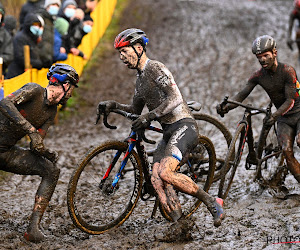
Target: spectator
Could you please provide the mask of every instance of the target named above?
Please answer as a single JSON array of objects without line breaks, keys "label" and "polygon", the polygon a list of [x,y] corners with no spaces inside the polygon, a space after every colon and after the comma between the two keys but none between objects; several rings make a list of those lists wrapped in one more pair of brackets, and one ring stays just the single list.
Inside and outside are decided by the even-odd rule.
[{"label": "spectator", "polygon": [[45,0],[27,0],[27,1],[22,7],[20,12],[19,19],[20,27],[22,28],[25,18],[28,13],[32,13],[42,8],[43,8]]},{"label": "spectator", "polygon": [[4,19],[5,29],[9,32],[12,37],[14,37],[15,34],[17,29],[17,20],[14,16],[10,15],[6,15]]},{"label": "spectator", "polygon": [[63,18],[59,17],[55,20],[54,25],[55,28],[54,33],[54,43],[53,52],[54,56],[53,58],[54,62],[59,61],[63,61],[67,59],[67,55],[66,50],[63,46],[62,48],[62,37],[66,35],[68,31],[69,25],[68,21]]},{"label": "spectator", "polygon": [[3,5],[0,2],[0,56],[3,60],[2,72],[5,73],[6,70],[9,64],[12,62],[13,58],[13,41],[11,36],[7,30],[4,27],[5,10]]},{"label": "spectator", "polygon": [[41,15],[45,22],[45,24],[41,42],[38,45],[39,48],[41,52],[41,59],[43,63],[43,67],[46,68],[50,68],[53,62],[53,58],[54,36],[54,21],[58,13],[61,2],[60,0],[45,0],[44,8],[39,10],[37,13]]},{"label": "spectator", "polygon": [[77,6],[77,2],[76,4],[75,0],[65,0],[62,4],[62,5],[59,11],[58,16],[63,18],[67,20],[69,22],[71,21],[75,14]]},{"label": "spectator", "polygon": [[78,47],[81,43],[82,40],[84,36],[90,32],[91,32],[93,25],[93,20],[89,15],[84,17],[83,21],[79,22],[76,26],[73,25],[72,29],[69,28],[68,34],[65,38],[65,46],[68,53],[72,53],[74,55],[83,57],[83,59],[87,60],[87,57],[82,51],[78,49]]},{"label": "spectator", "polygon": [[40,57],[40,53],[39,49],[37,45],[41,38],[43,32],[44,22],[43,18],[39,15],[35,13],[29,13],[25,18],[24,24],[22,30],[18,31],[13,40],[14,52],[14,57],[13,62],[9,65],[7,74],[6,76],[8,79],[16,76],[21,74],[25,71],[24,56],[23,47],[28,44],[30,48],[30,62],[33,68],[41,69],[43,65]]}]

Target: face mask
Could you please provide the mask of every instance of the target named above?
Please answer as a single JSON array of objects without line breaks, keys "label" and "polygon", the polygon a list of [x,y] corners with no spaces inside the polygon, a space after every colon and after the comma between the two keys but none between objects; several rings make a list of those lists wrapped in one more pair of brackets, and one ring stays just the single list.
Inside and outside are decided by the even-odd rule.
[{"label": "face mask", "polygon": [[86,34],[87,33],[91,32],[92,28],[92,26],[90,25],[85,25],[83,26],[83,30]]},{"label": "face mask", "polygon": [[53,6],[53,5],[49,7],[48,12],[50,15],[55,16],[58,14],[59,8],[57,6]]},{"label": "face mask", "polygon": [[66,16],[66,17],[70,18],[74,16],[75,14],[75,9],[70,8],[66,8],[64,12],[64,13]]},{"label": "face mask", "polygon": [[37,26],[32,25],[31,27],[30,25],[30,30],[32,33],[33,34],[37,36],[41,36],[43,33],[43,29],[42,29]]}]

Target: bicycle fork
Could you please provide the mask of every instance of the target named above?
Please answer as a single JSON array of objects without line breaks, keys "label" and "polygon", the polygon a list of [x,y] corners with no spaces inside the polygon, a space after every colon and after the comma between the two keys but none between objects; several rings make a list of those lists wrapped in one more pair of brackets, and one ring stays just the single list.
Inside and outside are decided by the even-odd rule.
[{"label": "bicycle fork", "polygon": [[122,175],[122,173],[128,161],[130,155],[132,151],[136,144],[136,140],[130,136],[129,141],[129,145],[123,158],[121,162],[120,167],[113,180],[111,184],[109,183],[108,182],[106,186],[105,183],[109,177],[110,174],[115,165],[118,161],[122,153],[122,151],[118,150],[108,168],[101,181],[100,182],[99,186],[101,190],[102,190],[107,194],[112,194],[115,189]]}]

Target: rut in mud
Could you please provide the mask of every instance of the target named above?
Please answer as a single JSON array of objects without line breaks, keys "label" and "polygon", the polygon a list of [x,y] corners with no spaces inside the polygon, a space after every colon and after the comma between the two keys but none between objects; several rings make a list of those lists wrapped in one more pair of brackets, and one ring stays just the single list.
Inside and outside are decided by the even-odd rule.
[{"label": "rut in mud", "polygon": [[[73,225],[67,211],[66,196],[67,185],[71,174],[77,163],[90,146],[98,144],[108,139],[124,139],[129,132],[130,123],[116,116],[110,122],[118,125],[118,130],[111,132],[101,124],[94,126],[96,106],[99,101],[115,99],[123,103],[130,103],[133,92],[136,72],[128,69],[119,61],[118,54],[112,47],[106,51],[103,56],[98,58],[93,66],[85,72],[81,84],[82,88],[77,90],[85,105],[78,104],[78,112],[51,129],[45,143],[49,148],[57,150],[60,156],[58,163],[61,173],[56,190],[43,218],[42,224],[48,237],[47,241],[37,244],[32,244],[25,241],[23,237],[33,205],[35,192],[40,181],[38,177],[10,175],[1,183],[0,232],[0,248],[7,249],[165,249],[199,249],[203,248],[218,249],[296,249],[300,244],[273,244],[280,236],[282,241],[286,240],[285,235],[299,241],[300,230],[299,221],[300,189],[293,177],[288,176],[286,183],[291,195],[285,200],[276,199],[252,181],[253,172],[245,170],[242,162],[225,206],[227,216],[220,228],[214,228],[210,214],[205,207],[200,207],[195,216],[196,226],[192,232],[193,241],[186,242],[166,243],[159,242],[155,236],[159,236],[171,225],[157,213],[155,219],[150,219],[153,203],[140,201],[130,218],[120,227],[98,236],[91,236],[83,233]],[[169,68],[184,96],[188,100],[196,100],[203,104],[203,112],[216,116],[215,106],[226,95],[232,96],[244,85],[251,73],[260,66],[251,52],[252,41],[259,35],[268,34],[277,39],[279,60],[300,68],[297,59],[296,51],[292,52],[286,47],[286,37],[289,13],[292,7],[293,1],[275,0],[256,1],[244,0],[208,0],[136,0],[130,2],[121,19],[120,30],[131,27],[138,27],[146,32],[150,40],[147,53],[150,58],[161,61]],[[248,103],[255,102],[263,108],[268,104],[268,99],[262,89],[256,89],[248,98]],[[221,119],[232,131],[242,114],[242,109],[237,109]],[[262,119],[254,119],[255,135],[257,135]],[[84,88],[87,84],[93,87]]]}]

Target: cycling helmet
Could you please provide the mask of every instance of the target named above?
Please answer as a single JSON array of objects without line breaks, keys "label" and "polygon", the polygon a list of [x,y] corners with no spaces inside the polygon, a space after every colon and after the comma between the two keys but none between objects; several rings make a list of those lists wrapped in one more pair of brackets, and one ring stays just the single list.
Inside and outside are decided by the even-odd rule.
[{"label": "cycling helmet", "polygon": [[131,46],[137,43],[141,43],[141,44],[144,48],[148,43],[149,40],[146,35],[145,32],[139,29],[134,28],[130,28],[123,31],[119,34],[117,36],[115,39],[114,44],[114,48],[117,49],[127,46]]},{"label": "cycling helmet", "polygon": [[67,82],[76,87],[78,87],[77,82],[78,84],[79,78],[79,77],[75,69],[69,65],[65,64],[58,63],[54,65],[52,65],[47,74],[47,79],[49,80],[49,84],[55,85],[65,83]]},{"label": "cycling helmet", "polygon": [[263,35],[255,39],[252,45],[252,53],[257,55],[258,54],[265,53],[263,52],[271,51],[276,48],[276,41],[271,36],[267,35]]}]

